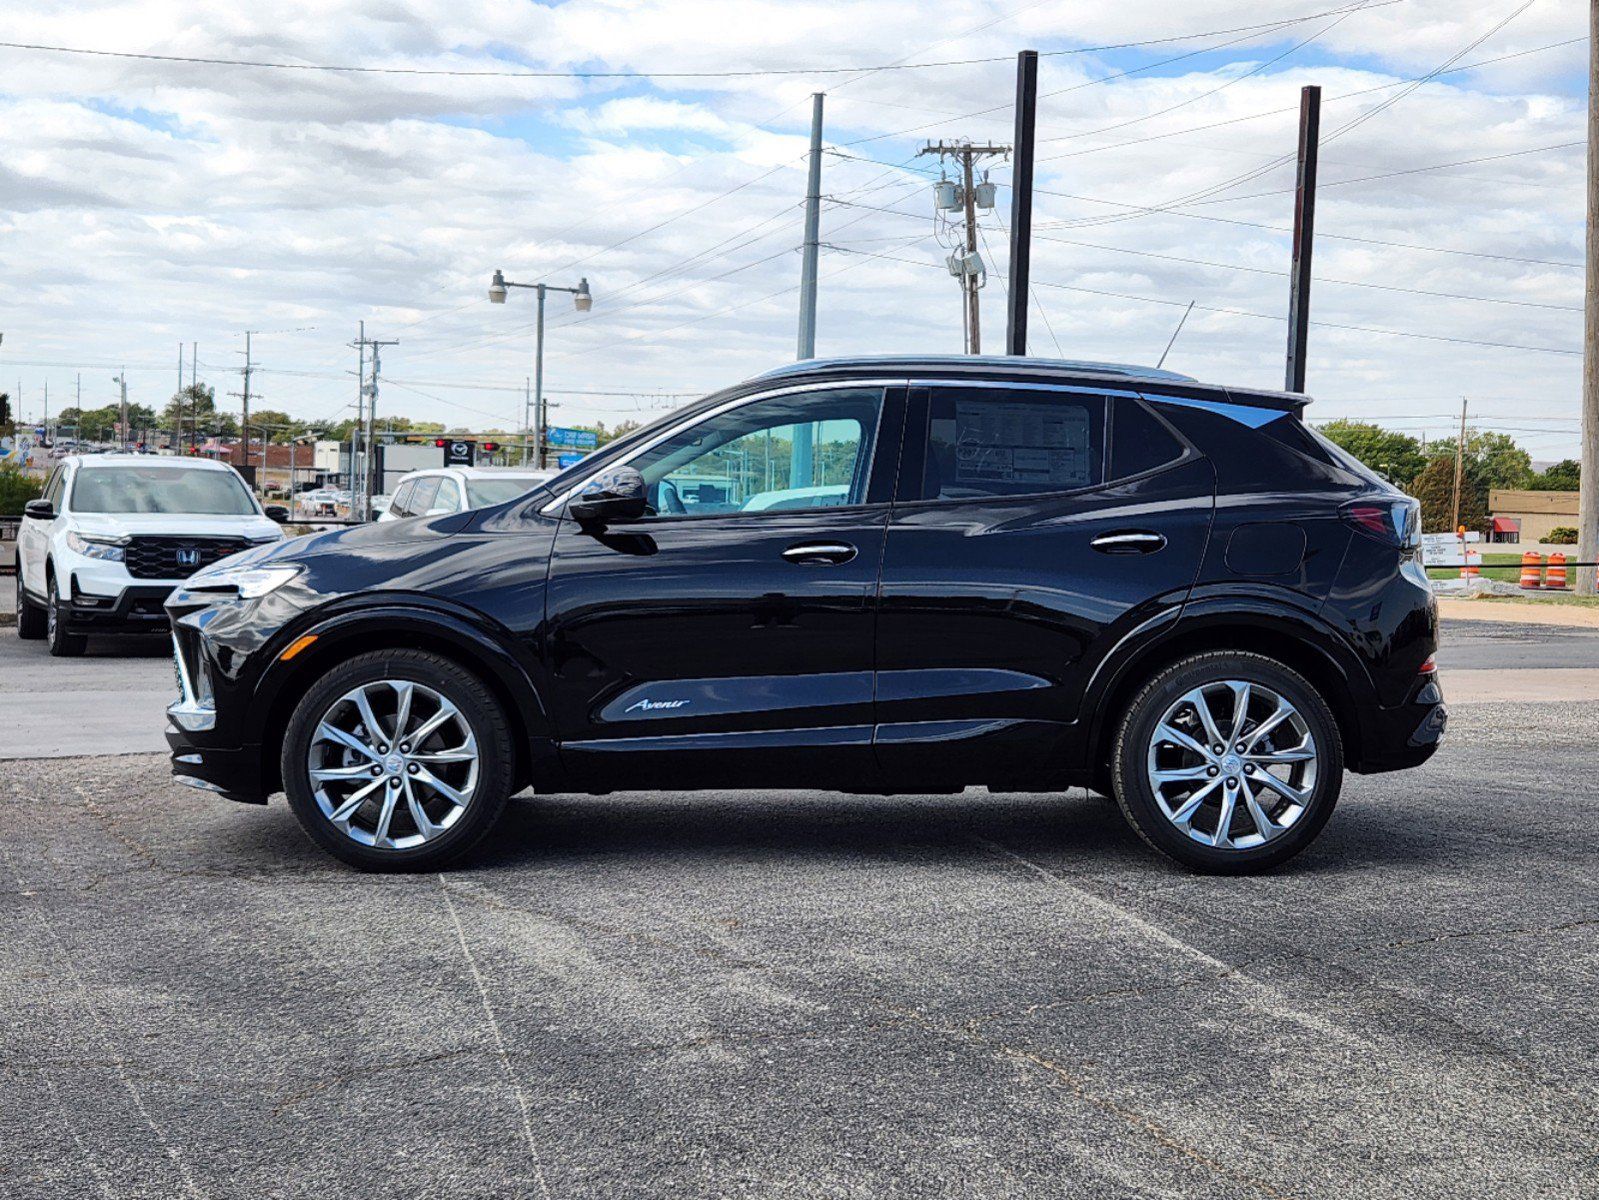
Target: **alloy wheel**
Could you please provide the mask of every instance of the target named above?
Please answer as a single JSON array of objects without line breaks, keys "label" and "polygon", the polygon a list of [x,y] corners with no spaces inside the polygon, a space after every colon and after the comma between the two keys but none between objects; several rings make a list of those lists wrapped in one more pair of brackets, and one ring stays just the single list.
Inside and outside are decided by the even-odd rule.
[{"label": "alloy wheel", "polygon": [[471,803],[478,786],[481,764],[476,736],[463,714],[444,694],[423,684],[401,680],[386,680],[359,685],[333,701],[316,724],[307,757],[307,770],[315,803],[327,820],[355,843],[379,849],[406,850],[432,841],[457,824]]},{"label": "alloy wheel", "polygon": [[1175,828],[1200,845],[1225,850],[1250,850],[1279,838],[1304,816],[1316,791],[1319,762],[1317,746],[1306,719],[1285,696],[1259,683],[1240,680],[1219,680],[1191,689],[1170,705],[1155,728],[1146,756],[1147,779],[1160,811]]}]

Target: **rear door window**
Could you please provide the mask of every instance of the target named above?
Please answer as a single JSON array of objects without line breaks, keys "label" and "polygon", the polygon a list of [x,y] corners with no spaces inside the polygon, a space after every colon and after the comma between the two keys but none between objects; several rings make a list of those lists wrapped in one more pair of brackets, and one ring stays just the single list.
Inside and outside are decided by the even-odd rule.
[{"label": "rear door window", "polygon": [[928,425],[921,484],[912,497],[927,500],[959,500],[1073,491],[1097,485],[1104,480],[1104,396],[1050,389],[932,387],[929,394]]},{"label": "rear door window", "polygon": [[390,505],[390,514],[397,517],[409,515],[408,505],[409,499],[414,489],[414,481],[407,481],[401,484]]}]

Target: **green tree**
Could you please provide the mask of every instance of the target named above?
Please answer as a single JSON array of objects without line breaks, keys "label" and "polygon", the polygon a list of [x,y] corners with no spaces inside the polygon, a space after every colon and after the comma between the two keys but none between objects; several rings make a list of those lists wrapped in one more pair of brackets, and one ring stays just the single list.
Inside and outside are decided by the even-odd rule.
[{"label": "green tree", "polygon": [[9,433],[13,420],[11,409],[10,393],[0,392],[0,433]]},{"label": "green tree", "polygon": [[1545,471],[1534,476],[1529,485],[1532,490],[1551,491],[1578,491],[1580,483],[1580,464],[1577,460],[1567,459],[1555,464]]},{"label": "green tree", "polygon": [[[1422,530],[1428,533],[1452,532],[1455,528],[1453,506],[1455,467],[1453,457],[1433,457],[1413,481],[1410,490],[1420,503],[1422,512]],[[1468,458],[1464,464],[1462,477],[1459,521],[1470,530],[1486,531],[1489,516],[1488,497],[1489,486],[1479,467]]]},{"label": "green tree", "polygon": [[1427,459],[1417,439],[1372,423],[1344,420],[1339,420],[1318,427],[1318,431],[1361,462],[1402,487],[1416,477],[1426,465]]},{"label": "green tree", "polygon": [[[1519,489],[1528,487],[1533,477],[1530,455],[1516,444],[1513,438],[1506,434],[1467,429],[1464,459],[1473,466],[1488,488]],[[1429,456],[1448,459],[1452,465],[1458,439],[1446,438],[1430,444],[1428,448]]]},{"label": "green tree", "polygon": [[264,436],[269,442],[286,443],[305,432],[305,423],[296,420],[281,410],[260,409],[251,413],[251,436],[258,439]]}]

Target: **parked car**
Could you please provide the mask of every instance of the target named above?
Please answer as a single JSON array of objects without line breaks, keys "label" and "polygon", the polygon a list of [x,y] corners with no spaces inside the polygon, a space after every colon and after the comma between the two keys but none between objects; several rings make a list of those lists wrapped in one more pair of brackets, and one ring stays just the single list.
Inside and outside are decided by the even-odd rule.
[{"label": "parked car", "polygon": [[[370,869],[434,868],[488,834],[514,792],[823,787],[853,792],[1058,791],[1079,784],[1114,794],[1129,823],[1149,844],[1194,869],[1232,873],[1270,867],[1305,849],[1333,812],[1345,773],[1416,767],[1435,752],[1447,718],[1435,669],[1436,611],[1418,555],[1417,505],[1303,424],[1305,396],[1208,385],[1168,372],[1090,363],[970,357],[800,362],[709,397],[614,442],[534,491],[490,508],[328,533],[257,551],[193,578],[168,601],[183,683],[168,735],[179,781],[255,803],[282,789],[307,834],[337,857]],[[727,480],[721,498],[809,494],[815,505],[679,513],[668,499],[684,480]]]},{"label": "parked car", "polygon": [[238,552],[282,540],[284,532],[268,517],[235,470],[226,465],[194,458],[153,458],[133,453],[67,457],[52,469],[40,498],[27,503],[17,534],[17,633],[22,639],[47,639],[52,656],[81,655],[87,634],[164,633],[167,624],[163,604],[174,587],[190,575]]},{"label": "parked car", "polygon": [[554,470],[533,468],[446,467],[411,472],[401,479],[388,506],[377,518],[381,521],[391,521],[414,516],[439,516],[498,505],[524,494],[557,474]]}]

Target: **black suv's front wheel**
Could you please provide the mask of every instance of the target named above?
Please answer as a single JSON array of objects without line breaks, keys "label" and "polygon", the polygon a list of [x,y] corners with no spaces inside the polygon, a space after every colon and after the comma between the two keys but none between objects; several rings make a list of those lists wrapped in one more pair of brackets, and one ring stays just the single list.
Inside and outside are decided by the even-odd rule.
[{"label": "black suv's front wheel", "polygon": [[446,658],[422,651],[390,650],[362,654],[332,668],[306,692],[287,723],[280,762],[285,791],[299,823],[318,844],[340,859],[364,869],[402,871],[434,869],[466,852],[488,832],[503,812],[512,789],[514,753],[509,725],[498,701],[478,677]]},{"label": "black suv's front wheel", "polygon": [[1126,712],[1115,740],[1112,767],[1115,795],[1129,823],[1150,845],[1191,868],[1223,874],[1265,870],[1304,850],[1331,816],[1342,785],[1343,757],[1339,726],[1324,699],[1302,676],[1276,660],[1249,652],[1212,652],[1186,658],[1164,669],[1138,693]]}]

